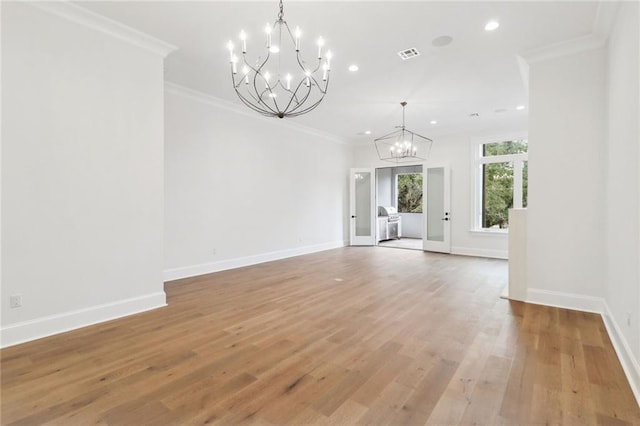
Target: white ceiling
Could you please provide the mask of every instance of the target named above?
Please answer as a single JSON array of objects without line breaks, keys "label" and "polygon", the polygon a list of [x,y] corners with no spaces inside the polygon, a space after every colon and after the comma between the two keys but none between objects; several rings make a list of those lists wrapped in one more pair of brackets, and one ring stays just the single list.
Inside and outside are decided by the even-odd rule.
[{"label": "white ceiling", "polygon": [[[291,120],[355,142],[363,142],[389,132],[401,122],[401,101],[407,100],[407,128],[434,139],[445,134],[469,131],[489,132],[526,127],[527,111],[515,111],[516,105],[527,105],[527,95],[517,60],[518,53],[592,33],[598,2],[495,2],[303,1],[284,1],[285,18],[291,27],[300,26],[304,32],[302,51],[315,51],[315,39],[321,35],[334,54],[329,92],[320,106],[309,114]],[[175,45],[179,49],[167,57],[165,67],[167,80],[241,105],[231,85],[226,44],[229,39],[237,40],[241,28],[249,34],[248,46],[251,50],[252,35],[261,39],[264,25],[276,19],[278,9],[277,0],[253,2],[236,1],[82,2],[82,6]],[[405,61],[400,60],[396,52],[411,47],[417,48],[421,56]],[[453,36],[453,41],[448,47],[433,47],[432,39],[443,35]],[[491,19],[498,19],[501,25],[496,31],[486,32],[483,25]],[[355,73],[349,72],[346,67],[355,62],[361,69]],[[479,118],[470,118],[469,113],[480,113]],[[364,130],[371,130],[372,136],[361,135]],[[438,125],[428,124],[437,119]],[[500,108],[508,111],[496,113]]]}]

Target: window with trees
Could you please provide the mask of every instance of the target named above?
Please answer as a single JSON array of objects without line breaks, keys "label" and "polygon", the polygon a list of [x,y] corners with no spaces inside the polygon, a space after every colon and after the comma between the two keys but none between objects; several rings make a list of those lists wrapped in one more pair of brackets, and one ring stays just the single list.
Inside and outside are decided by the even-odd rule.
[{"label": "window with trees", "polygon": [[422,213],[423,183],[423,178],[422,173],[410,173],[406,174],[401,174],[397,175],[397,204],[398,212],[405,213]]},{"label": "window with trees", "polygon": [[528,144],[526,139],[516,139],[497,142],[485,142],[477,144],[474,148],[476,153],[475,176],[476,186],[475,225],[476,229],[489,230],[508,230],[508,209],[527,207],[528,183]]}]

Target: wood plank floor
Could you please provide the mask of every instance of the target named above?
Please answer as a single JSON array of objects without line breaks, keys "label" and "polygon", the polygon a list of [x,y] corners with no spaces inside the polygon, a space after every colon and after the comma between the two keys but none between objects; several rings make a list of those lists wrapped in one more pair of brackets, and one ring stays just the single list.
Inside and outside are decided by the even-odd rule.
[{"label": "wood plank floor", "polygon": [[516,425],[639,425],[640,413],[599,315],[506,301],[498,297],[506,284],[507,264],[503,261],[379,248],[344,248],[166,284],[168,307],[1,350],[2,424],[119,425],[263,424]]}]

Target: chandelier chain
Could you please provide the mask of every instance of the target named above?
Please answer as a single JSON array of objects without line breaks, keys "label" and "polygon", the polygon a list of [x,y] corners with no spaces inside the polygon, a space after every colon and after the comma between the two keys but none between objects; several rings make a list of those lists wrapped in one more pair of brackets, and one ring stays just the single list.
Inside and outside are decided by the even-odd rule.
[{"label": "chandelier chain", "polygon": [[278,19],[279,21],[283,21],[284,14],[283,9],[283,2],[284,1],[280,0],[279,5],[279,10]]}]

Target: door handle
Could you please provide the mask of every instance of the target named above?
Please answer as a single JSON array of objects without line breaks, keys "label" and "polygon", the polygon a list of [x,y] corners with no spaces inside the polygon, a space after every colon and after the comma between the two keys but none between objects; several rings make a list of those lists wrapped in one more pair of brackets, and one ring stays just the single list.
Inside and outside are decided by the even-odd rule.
[{"label": "door handle", "polygon": [[356,216],[354,215],[352,215],[351,218],[356,218]]},{"label": "door handle", "polygon": [[441,219],[444,221],[449,221],[449,218],[447,217]]}]

